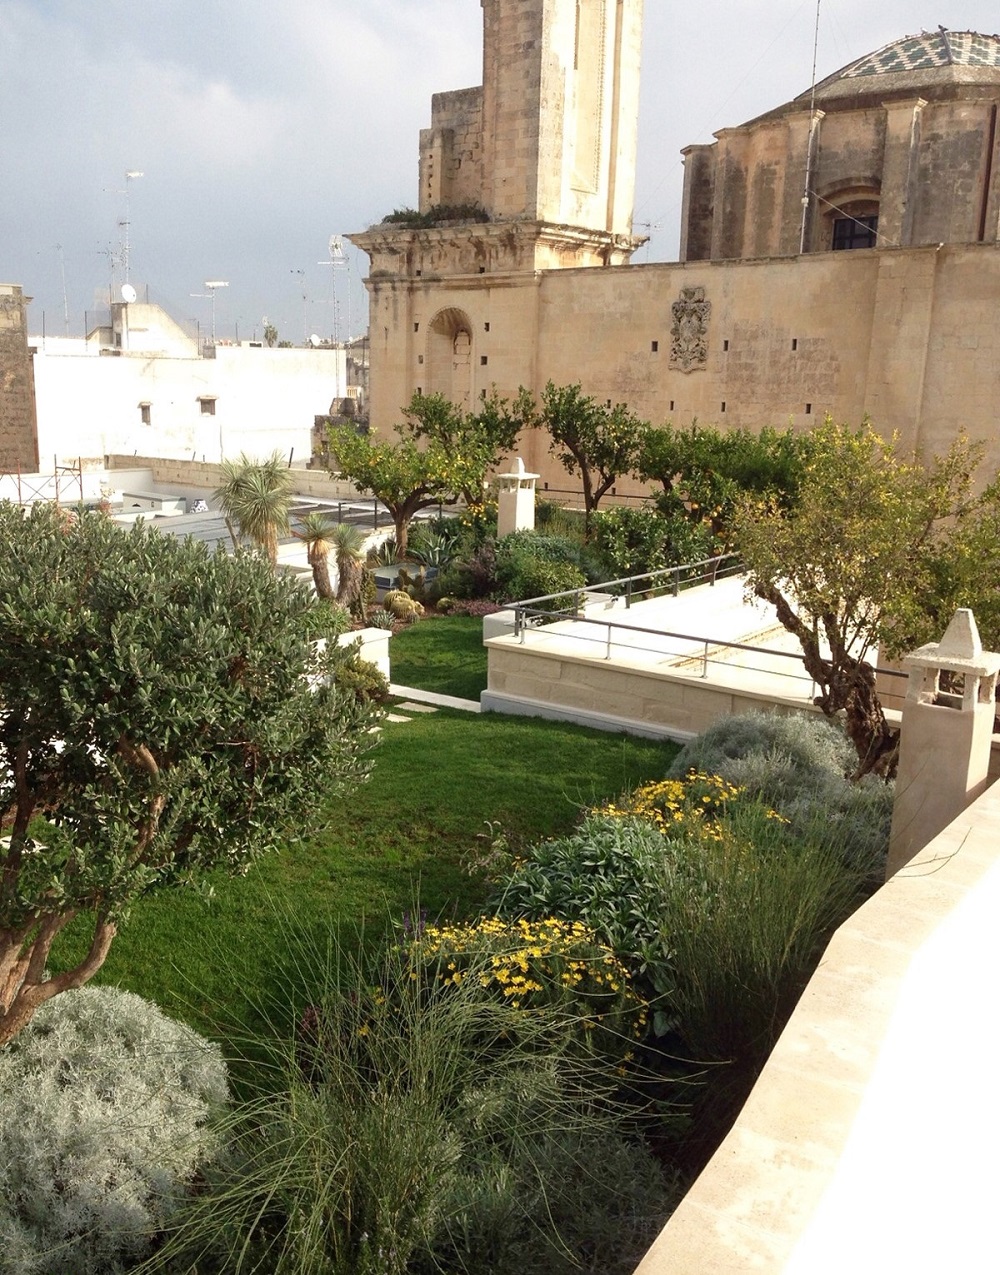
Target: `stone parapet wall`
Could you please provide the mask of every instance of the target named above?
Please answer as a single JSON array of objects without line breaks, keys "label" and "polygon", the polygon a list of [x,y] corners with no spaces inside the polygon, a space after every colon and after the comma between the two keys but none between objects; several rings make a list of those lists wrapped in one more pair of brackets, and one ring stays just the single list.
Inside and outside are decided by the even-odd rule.
[{"label": "stone parapet wall", "polygon": [[[150,469],[154,482],[215,490],[224,482],[222,467],[216,464],[193,461],[134,456],[109,455],[105,458],[108,470],[123,469]],[[321,499],[342,500],[358,498],[359,494],[353,483],[336,479],[321,471],[293,469],[295,494]]]}]

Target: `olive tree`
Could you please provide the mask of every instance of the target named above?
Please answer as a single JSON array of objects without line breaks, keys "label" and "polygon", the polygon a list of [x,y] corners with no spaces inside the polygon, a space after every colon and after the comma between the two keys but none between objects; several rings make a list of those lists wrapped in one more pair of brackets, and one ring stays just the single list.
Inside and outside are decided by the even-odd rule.
[{"label": "olive tree", "polygon": [[[371,711],[336,687],[339,651],[310,641],[313,602],[303,585],[276,576],[259,554],[229,556],[139,525],[127,532],[96,513],[74,517],[48,505],[27,512],[3,502],[0,515],[0,814],[7,837],[0,845],[0,1047],[14,1036],[41,1003],[90,979],[100,968],[129,906],[150,890],[196,882],[206,870],[244,871],[257,856],[286,842],[307,824],[318,793],[359,780],[367,774]],[[77,964],[48,976],[47,965],[60,932],[76,917],[86,918],[90,942]]]}]

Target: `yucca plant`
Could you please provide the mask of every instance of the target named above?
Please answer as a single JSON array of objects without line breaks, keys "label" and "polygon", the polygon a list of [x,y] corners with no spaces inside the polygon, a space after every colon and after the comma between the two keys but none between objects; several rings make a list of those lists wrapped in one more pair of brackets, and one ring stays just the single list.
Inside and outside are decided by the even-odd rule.
[{"label": "yucca plant", "polygon": [[302,518],[298,527],[293,529],[292,534],[306,545],[308,561],[313,573],[314,586],[319,597],[325,599],[335,599],[336,595],[331,582],[329,568],[329,556],[334,546],[334,537],[339,528],[320,512],[312,512]]},{"label": "yucca plant", "polygon": [[275,451],[264,461],[256,461],[242,453],[238,461],[224,461],[222,465],[223,483],[214,494],[220,504],[235,546],[239,544],[236,530],[264,552],[271,562],[276,565],[279,537],[289,530],[289,512],[293,496],[291,474],[279,452]]},{"label": "yucca plant", "polygon": [[365,545],[366,534],[360,529],[350,524],[340,523],[334,530],[331,541],[338,569],[338,584],[336,599],[341,605],[351,608],[355,606],[362,592],[366,565]]}]

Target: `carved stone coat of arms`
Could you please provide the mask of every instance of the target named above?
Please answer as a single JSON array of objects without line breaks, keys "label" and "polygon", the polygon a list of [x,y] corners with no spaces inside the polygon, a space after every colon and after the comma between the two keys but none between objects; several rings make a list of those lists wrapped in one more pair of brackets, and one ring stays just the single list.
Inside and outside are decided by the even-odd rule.
[{"label": "carved stone coat of arms", "polygon": [[686,372],[704,365],[707,360],[707,341],[708,323],[711,312],[711,302],[706,299],[705,287],[687,287],[681,289],[679,299],[672,303],[672,319],[670,364]]}]

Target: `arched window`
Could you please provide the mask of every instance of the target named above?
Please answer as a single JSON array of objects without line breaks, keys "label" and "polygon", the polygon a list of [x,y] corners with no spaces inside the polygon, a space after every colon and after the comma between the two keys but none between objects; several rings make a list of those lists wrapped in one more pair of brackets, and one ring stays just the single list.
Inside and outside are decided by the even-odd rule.
[{"label": "arched window", "polygon": [[458,405],[468,408],[472,399],[472,325],[468,315],[456,308],[450,308],[437,312],[428,327],[427,366],[425,392],[442,394]]},{"label": "arched window", "polygon": [[843,187],[821,196],[820,205],[823,210],[823,220],[826,226],[822,245],[828,250],[837,251],[878,247],[879,192],[874,183],[865,183],[847,188]]}]

